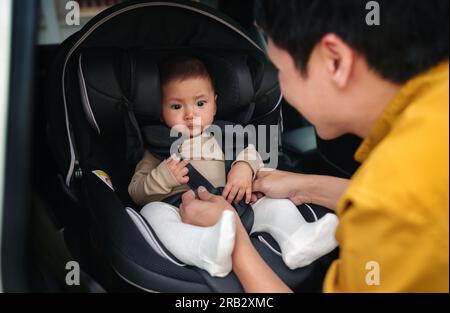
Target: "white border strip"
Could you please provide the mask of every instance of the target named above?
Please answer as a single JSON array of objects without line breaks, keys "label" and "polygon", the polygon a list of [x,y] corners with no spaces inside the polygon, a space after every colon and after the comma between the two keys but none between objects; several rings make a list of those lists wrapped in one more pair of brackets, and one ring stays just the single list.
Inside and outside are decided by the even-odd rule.
[{"label": "white border strip", "polygon": [[263,115],[262,117],[257,117],[259,118],[257,119],[262,118],[269,115],[275,111],[280,105],[283,98],[283,95],[280,90],[280,96],[274,108],[268,112]]},{"label": "white border strip", "polygon": [[[2,233],[4,205],[4,200],[3,196],[4,192],[5,166],[7,145],[7,130],[8,122],[7,118],[8,114],[10,67],[11,42],[12,26],[12,0],[1,0],[0,3],[0,82],[0,249],[2,246]],[[0,251],[0,292],[3,292],[2,267],[1,248]]]},{"label": "white border strip", "polygon": [[154,251],[160,255],[161,257],[166,259],[178,266],[183,267],[187,265],[183,263],[178,262],[169,256],[160,245],[156,239],[154,235],[145,222],[140,214],[131,208],[127,207],[126,206],[126,210],[129,216],[132,220],[144,238]]},{"label": "white border strip", "polygon": [[149,293],[160,293],[159,291],[151,290],[152,289],[147,289],[139,285],[138,284],[131,281],[125,277],[111,264],[111,266],[116,274],[122,279],[129,284],[139,289]]},{"label": "white border strip", "polygon": [[282,253],[278,251],[273,247],[265,240],[263,236],[259,235],[258,237],[259,241],[263,243],[265,245],[273,252],[277,255],[281,257],[282,257]]},{"label": "white border strip", "polygon": [[97,123],[90,104],[89,97],[87,90],[86,83],[84,77],[82,66],[82,54],[80,54],[79,59],[78,73],[79,79],[80,89],[82,97],[81,97],[83,105],[84,111],[88,118],[88,122],[92,125],[91,126],[97,130],[98,134],[100,134],[100,129]]},{"label": "white border strip", "polygon": [[318,221],[319,220],[318,217],[315,212],[311,207],[311,206],[305,203],[304,203],[306,207],[310,210],[312,214],[315,219],[315,221]]},{"label": "white border strip", "polygon": [[142,3],[126,7],[111,14],[105,17],[92,26],[73,46],[69,51],[65,59],[62,76],[62,88],[64,108],[65,114],[66,128],[70,149],[71,158],[68,172],[65,181],[68,187],[74,170],[75,159],[75,155],[70,130],[70,126],[67,109],[67,105],[65,91],[65,72],[68,61],[71,56],[81,43],[95,30],[104,23],[116,16],[128,11],[144,7],[155,6],[163,6],[176,7],[185,9],[196,12],[209,17],[225,25],[242,36],[259,50],[264,53],[264,52],[252,39],[235,27],[227,22],[212,14],[196,8],[186,5],[176,3],[162,2],[153,2],[149,3]]}]

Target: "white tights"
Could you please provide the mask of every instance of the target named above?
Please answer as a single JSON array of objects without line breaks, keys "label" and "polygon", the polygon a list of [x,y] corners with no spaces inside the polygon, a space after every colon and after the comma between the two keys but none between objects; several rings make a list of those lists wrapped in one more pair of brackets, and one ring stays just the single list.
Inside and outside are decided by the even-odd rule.
[{"label": "white tights", "polygon": [[[232,212],[225,210],[218,222],[210,227],[201,227],[182,223],[178,208],[163,202],[152,202],[142,208],[141,214],[151,226],[162,243],[174,256],[184,263],[202,268],[213,276],[224,277],[232,270],[232,261],[231,257],[234,246],[236,226]],[[306,222],[296,206],[288,199],[274,199],[263,197],[251,205],[254,211],[254,222],[251,233],[258,232],[267,232],[276,240],[280,247],[283,260],[290,270],[308,265],[317,259],[333,250],[337,245],[334,235],[338,220],[334,214],[327,214],[316,222],[310,223]]]}]

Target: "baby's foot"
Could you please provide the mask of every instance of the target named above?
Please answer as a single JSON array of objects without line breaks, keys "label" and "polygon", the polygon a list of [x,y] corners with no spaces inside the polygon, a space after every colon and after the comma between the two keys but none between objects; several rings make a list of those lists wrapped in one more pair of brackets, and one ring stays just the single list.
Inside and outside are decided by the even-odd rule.
[{"label": "baby's foot", "polygon": [[224,210],[220,219],[214,226],[209,227],[204,233],[200,241],[198,252],[200,262],[199,267],[203,268],[212,276],[224,277],[232,270],[232,253],[234,248],[236,228],[234,213],[228,210]]},{"label": "baby's foot", "polygon": [[317,259],[330,252],[337,247],[337,243],[335,239],[335,231],[338,224],[338,219],[336,215],[332,214],[326,214],[324,217],[313,223],[304,224],[293,234],[289,238],[283,250],[283,259],[286,265],[291,269],[301,268],[310,264]]}]

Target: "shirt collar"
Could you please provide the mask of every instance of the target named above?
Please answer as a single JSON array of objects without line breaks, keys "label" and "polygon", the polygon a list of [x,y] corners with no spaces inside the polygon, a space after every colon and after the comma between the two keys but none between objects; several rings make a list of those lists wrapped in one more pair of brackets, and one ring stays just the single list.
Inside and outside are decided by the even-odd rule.
[{"label": "shirt collar", "polygon": [[389,134],[398,117],[413,100],[427,92],[429,86],[441,78],[444,71],[448,71],[448,60],[441,63],[437,66],[426,72],[408,81],[400,90],[394,98],[388,105],[376,121],[369,133],[369,134],[363,141],[355,153],[355,159],[360,162],[365,161],[371,152],[380,142],[384,138]]},{"label": "shirt collar", "polygon": [[[185,140],[179,148],[179,152],[183,158],[187,159],[196,160],[200,159],[207,160],[223,160],[224,156],[219,144],[212,133],[208,132]],[[208,145],[205,144],[208,142]]]}]

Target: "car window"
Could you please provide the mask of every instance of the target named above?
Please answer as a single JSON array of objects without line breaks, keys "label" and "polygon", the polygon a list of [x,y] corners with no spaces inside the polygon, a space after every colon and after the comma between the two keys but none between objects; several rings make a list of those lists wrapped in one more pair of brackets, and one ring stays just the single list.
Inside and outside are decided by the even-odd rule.
[{"label": "car window", "polygon": [[[50,45],[59,44],[71,35],[79,30],[93,17],[109,7],[125,1],[123,0],[79,0],[75,1],[67,0],[42,0],[40,3],[39,22],[38,39],[38,44],[43,45]],[[191,0],[202,3],[213,7],[217,7],[219,1],[215,0]]]},{"label": "car window", "polygon": [[75,1],[65,0],[44,0],[40,2],[39,24],[38,37],[38,43],[42,45],[49,44],[58,44],[65,40],[68,37],[79,30],[93,17],[110,6],[123,2],[125,0],[79,0]]}]

